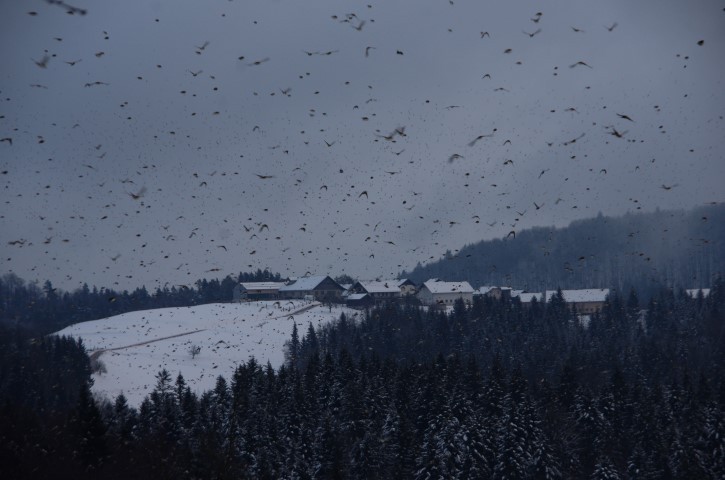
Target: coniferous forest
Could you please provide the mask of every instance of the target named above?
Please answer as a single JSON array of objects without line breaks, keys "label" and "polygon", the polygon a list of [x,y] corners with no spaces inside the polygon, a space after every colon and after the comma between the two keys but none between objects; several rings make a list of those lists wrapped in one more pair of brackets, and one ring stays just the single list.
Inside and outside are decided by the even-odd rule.
[{"label": "coniferous forest", "polygon": [[1,331],[0,398],[0,467],[4,478],[55,478],[59,472],[70,478],[495,478],[607,478],[722,479],[725,475],[725,328],[725,284],[718,280],[707,298],[664,289],[643,305],[635,292],[611,296],[603,311],[583,327],[559,294],[548,303],[525,308],[516,300],[476,299],[470,307],[458,302],[449,313],[403,305],[374,309],[323,327],[295,326],[287,346],[286,365],[277,370],[249,359],[229,378],[218,377],[215,389],[197,396],[180,377],[164,370],[158,373],[156,387],[136,410],[122,396],[108,400],[91,397],[89,364],[82,343],[65,338],[30,338],[18,329]]},{"label": "coniferous forest", "polygon": [[453,281],[467,280],[475,287],[482,285],[506,285],[534,292],[555,288],[615,288],[624,293],[634,286],[642,297],[653,295],[661,287],[690,288],[709,287],[712,278],[725,271],[725,244],[719,240],[725,236],[725,205],[705,205],[686,211],[658,211],[645,213],[629,213],[621,217],[603,216],[575,221],[563,228],[541,227],[518,231],[504,239],[488,240],[465,246],[454,252],[448,251],[440,260],[418,265],[411,271],[401,273],[401,277],[420,283],[432,278]]},{"label": "coniferous forest", "polygon": [[215,279],[201,279],[190,285],[165,285],[150,292],[143,286],[130,291],[118,291],[111,288],[91,288],[86,284],[71,292],[65,292],[53,286],[52,282],[48,280],[40,287],[35,283],[29,283],[12,273],[6,274],[0,277],[0,324],[4,323],[35,334],[45,334],[60,330],[71,324],[113,316],[128,312],[149,309],[188,306],[210,303],[231,301],[234,287],[240,282],[265,281],[281,281],[280,274],[259,269],[255,272],[243,272],[234,278],[228,275],[221,280]]}]

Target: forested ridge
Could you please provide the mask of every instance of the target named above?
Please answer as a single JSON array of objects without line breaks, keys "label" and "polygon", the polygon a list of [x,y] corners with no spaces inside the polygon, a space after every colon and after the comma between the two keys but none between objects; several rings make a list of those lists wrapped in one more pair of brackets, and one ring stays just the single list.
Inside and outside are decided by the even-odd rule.
[{"label": "forested ridge", "polygon": [[45,334],[61,330],[69,325],[85,321],[109,317],[132,311],[160,308],[177,307],[231,301],[234,287],[240,282],[261,281],[281,281],[281,274],[259,269],[255,272],[243,272],[235,277],[229,275],[222,279],[201,279],[189,285],[176,285],[159,287],[150,292],[144,287],[139,287],[130,292],[126,290],[119,291],[109,288],[91,288],[86,284],[71,292],[65,292],[54,287],[50,280],[44,282],[41,288],[35,283],[27,282],[12,273],[0,276],[0,324],[12,325],[39,334]]},{"label": "forested ridge", "polygon": [[476,288],[482,285],[499,285],[535,291],[558,288],[616,288],[624,293],[634,286],[641,295],[647,297],[662,287],[687,288],[708,288],[713,278],[725,272],[725,205],[706,205],[686,211],[657,211],[649,213],[629,213],[620,217],[599,216],[573,222],[565,228],[541,227],[518,231],[504,239],[495,239],[464,246],[457,252],[447,252],[441,259],[425,265],[418,264],[412,271],[401,273],[401,278],[408,278],[419,284],[433,277],[452,281],[467,280]]},{"label": "forested ridge", "polygon": [[[218,377],[215,389],[197,396],[175,372],[160,371],[156,387],[138,409],[130,408],[122,396],[110,401],[94,401],[88,394],[89,375],[82,360],[78,366],[85,375],[65,381],[65,388],[77,391],[73,405],[46,400],[46,409],[29,408],[30,400],[9,396],[6,382],[2,384],[1,470],[11,478],[48,477],[61,470],[77,478],[671,478],[720,479],[725,475],[725,385],[723,378],[725,355],[725,284],[717,280],[709,296],[692,298],[683,292],[664,290],[642,306],[634,290],[622,297],[615,294],[585,329],[558,294],[548,303],[525,308],[516,300],[476,299],[470,307],[458,302],[449,313],[403,305],[380,308],[316,329],[309,325],[294,329],[287,348],[287,364],[276,371],[251,359],[240,366],[231,378]],[[47,343],[29,342],[4,331],[3,341],[47,359],[53,354]],[[3,379],[28,356],[3,355]],[[38,382],[59,382],[38,368]]]}]

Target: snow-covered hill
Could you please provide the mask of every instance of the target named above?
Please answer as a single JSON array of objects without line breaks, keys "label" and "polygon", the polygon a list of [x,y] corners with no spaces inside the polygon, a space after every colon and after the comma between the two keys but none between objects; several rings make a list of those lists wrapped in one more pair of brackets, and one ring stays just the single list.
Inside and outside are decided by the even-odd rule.
[{"label": "snow-covered hill", "polygon": [[[89,353],[98,357],[105,366],[106,373],[94,374],[93,391],[112,400],[122,391],[131,405],[138,406],[155,385],[155,376],[162,369],[167,369],[175,380],[177,373],[182,373],[188,385],[198,393],[214,388],[217,375],[224,375],[229,381],[236,366],[252,357],[262,364],[269,362],[276,368],[282,365],[284,360],[283,344],[292,337],[293,322],[297,323],[300,336],[306,332],[309,322],[315,327],[338,318],[343,311],[351,318],[359,313],[343,307],[330,307],[299,300],[295,301],[212,304],[189,307],[170,308],[132,312],[104,319],[75,324],[56,333],[81,338]],[[191,346],[201,347],[199,353],[192,359]]]}]

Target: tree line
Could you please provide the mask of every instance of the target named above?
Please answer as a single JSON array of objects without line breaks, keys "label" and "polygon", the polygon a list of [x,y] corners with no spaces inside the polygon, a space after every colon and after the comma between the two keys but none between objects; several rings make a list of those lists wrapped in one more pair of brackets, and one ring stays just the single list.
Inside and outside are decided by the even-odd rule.
[{"label": "tree line", "polygon": [[51,281],[45,281],[41,287],[36,283],[27,282],[11,272],[0,277],[0,322],[29,330],[36,334],[45,334],[60,330],[75,323],[109,317],[132,311],[148,309],[187,306],[232,301],[234,287],[240,282],[261,281],[282,281],[280,274],[259,269],[255,272],[242,272],[237,277],[227,276],[221,280],[215,279],[200,279],[193,284],[158,287],[150,293],[143,285],[130,292],[126,290],[118,291],[108,288],[91,288],[86,284],[70,293],[54,288]]},{"label": "tree line", "polygon": [[[378,308],[316,328],[295,325],[286,349],[286,364],[277,370],[252,358],[240,365],[229,379],[219,376],[213,391],[194,393],[180,375],[161,370],[155,388],[137,409],[129,406],[124,397],[98,401],[90,396],[88,366],[79,359],[80,376],[69,378],[67,389],[78,393],[44,410],[24,407],[28,399],[4,397],[0,469],[14,478],[49,475],[61,468],[79,478],[487,478],[590,478],[594,479],[631,478],[721,479],[725,474],[725,381],[725,283],[717,280],[709,296],[692,296],[666,289],[641,306],[636,290],[621,298],[615,293],[585,327],[559,293],[546,303],[526,308],[516,300],[476,299],[470,307],[459,301],[449,312],[394,305]],[[25,342],[38,355],[52,356],[53,348]],[[58,383],[39,366],[38,382]],[[67,343],[68,349],[82,351],[81,343]],[[17,357],[4,355],[3,364]]]},{"label": "tree line", "polygon": [[575,221],[565,228],[539,227],[515,232],[515,236],[479,242],[464,246],[457,252],[448,252],[440,259],[426,265],[419,264],[411,271],[401,273],[399,278],[408,278],[419,284],[431,278],[454,281],[467,280],[476,288],[482,285],[504,285],[536,292],[554,288],[615,288],[621,292],[636,288],[641,297],[649,297],[663,287],[686,288],[708,288],[713,279],[725,273],[725,205],[708,205],[685,211],[657,211],[649,213],[629,213],[620,217],[608,217],[600,214],[594,218]]}]

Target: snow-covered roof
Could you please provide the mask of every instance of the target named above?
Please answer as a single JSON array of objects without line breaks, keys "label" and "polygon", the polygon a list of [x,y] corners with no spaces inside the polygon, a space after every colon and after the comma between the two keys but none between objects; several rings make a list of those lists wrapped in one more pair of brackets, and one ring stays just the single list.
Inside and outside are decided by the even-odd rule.
[{"label": "snow-covered roof", "polygon": [[485,295],[497,287],[491,286],[482,286],[478,288],[478,289],[474,291],[474,295]]},{"label": "snow-covered roof", "polygon": [[516,295],[522,303],[531,303],[535,297],[538,302],[541,302],[543,297],[543,293],[533,293],[521,292]]},{"label": "snow-covered roof", "polygon": [[367,293],[363,293],[361,294],[352,294],[348,295],[347,299],[355,301],[356,300],[361,300],[367,296],[369,295]]},{"label": "snow-covered roof", "polygon": [[[609,289],[580,289],[576,290],[562,290],[564,300],[568,303],[597,302],[604,302],[609,293]],[[546,301],[548,302],[557,292],[556,290],[546,290]]]},{"label": "snow-covered roof", "polygon": [[243,282],[239,284],[247,290],[276,290],[286,285],[284,282]]},{"label": "snow-covered roof", "polygon": [[687,289],[686,291],[687,295],[691,297],[692,298],[697,298],[698,295],[701,290],[704,298],[708,297],[710,293],[711,289],[709,288],[705,288],[701,289]]},{"label": "snow-covered roof", "polygon": [[429,280],[423,284],[432,294],[455,293],[473,293],[474,290],[467,281],[459,282],[446,282],[433,280]]},{"label": "snow-covered roof", "polygon": [[486,295],[491,292],[497,290],[498,290],[503,293],[503,292],[508,291],[510,292],[512,289],[511,287],[493,286],[482,286],[475,290],[474,291],[474,295]]},{"label": "snow-covered roof", "polygon": [[306,291],[313,290],[328,277],[323,275],[319,275],[317,276],[311,276],[298,278],[297,280],[290,284],[284,286],[280,288],[280,291]]},{"label": "snow-covered roof", "polygon": [[387,280],[385,281],[379,281],[361,282],[357,282],[369,293],[400,293],[400,288],[397,280]]}]

